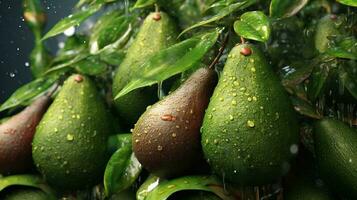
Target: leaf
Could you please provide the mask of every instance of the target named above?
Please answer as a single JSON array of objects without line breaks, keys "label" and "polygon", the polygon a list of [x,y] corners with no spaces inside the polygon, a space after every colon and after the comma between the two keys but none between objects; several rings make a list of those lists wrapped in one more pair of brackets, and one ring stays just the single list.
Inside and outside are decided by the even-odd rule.
[{"label": "leaf", "polygon": [[134,6],[134,8],[143,8],[149,6],[151,6],[155,4],[156,0],[137,0]]},{"label": "leaf", "polygon": [[357,60],[357,41],[355,37],[340,37],[342,38],[337,38],[329,43],[329,46],[326,52],[328,54],[335,57],[342,58]]},{"label": "leaf", "polygon": [[115,10],[101,17],[96,24],[92,29],[92,32],[89,43],[90,51],[93,54],[105,46],[115,42],[116,41],[130,29],[130,24],[134,18],[136,20],[135,16],[131,16],[125,15],[119,10]]},{"label": "leaf", "polygon": [[67,69],[71,69],[74,64],[79,62],[80,61],[84,60],[85,58],[89,57],[89,54],[86,52],[82,52],[84,53],[81,53],[72,59],[68,60],[67,60],[64,62],[54,66],[50,69],[45,72],[45,75],[57,72],[57,71],[61,71]]},{"label": "leaf", "polygon": [[236,4],[232,4],[222,9],[214,16],[208,19],[195,24],[194,25],[187,28],[183,31],[180,33],[179,37],[183,34],[193,29],[219,20],[236,11],[239,9],[244,9],[257,2],[256,0],[245,0],[245,1],[234,3]]},{"label": "leaf", "polygon": [[311,101],[315,101],[315,100],[320,94],[325,84],[329,74],[330,68],[330,66],[326,63],[322,63],[321,65],[315,66],[310,77],[310,80],[307,89],[308,96]]},{"label": "leaf", "polygon": [[110,136],[108,140],[108,149],[110,153],[113,153],[119,149],[124,147],[125,146],[130,145],[132,140],[131,141],[132,136],[133,135],[129,133],[127,134],[119,134]]},{"label": "leaf", "polygon": [[355,0],[337,0],[337,2],[338,2],[345,5],[357,7],[357,1]]},{"label": "leaf", "polygon": [[15,91],[0,107],[0,112],[2,111],[22,105],[28,105],[34,98],[43,93],[48,89],[58,80],[59,76],[60,75],[55,75],[53,76],[49,76],[41,77],[33,81],[22,86]]},{"label": "leaf", "polygon": [[144,200],[147,196],[149,192],[150,192],[158,186],[160,181],[160,178],[151,174],[150,174],[148,178],[146,180],[140,187],[137,191],[136,196],[136,200]]},{"label": "leaf", "polygon": [[321,114],[320,114],[317,112],[315,107],[308,102],[303,100],[299,98],[293,97],[291,97],[292,103],[294,107],[295,111],[302,115],[316,119],[320,119],[322,118]]},{"label": "leaf", "polygon": [[237,34],[245,38],[254,40],[262,42],[265,42],[269,40],[271,30],[270,25],[269,19],[263,12],[259,11],[250,11],[252,12],[247,12],[243,14],[240,18],[240,20],[237,20],[234,24],[234,29]]},{"label": "leaf", "polygon": [[74,26],[77,26],[82,22],[95,13],[100,10],[103,4],[94,4],[86,9],[79,11],[76,13],[65,18],[60,21],[53,27],[52,26],[51,30],[41,39],[44,40],[57,35],[61,33]]},{"label": "leaf", "polygon": [[272,0],[270,6],[270,16],[274,18],[283,18],[290,17],[294,15],[302,9],[309,1],[310,0]]},{"label": "leaf", "polygon": [[99,56],[90,56],[72,65],[76,70],[77,71],[80,73],[88,75],[97,75],[102,74],[107,71],[108,67],[106,63],[102,62],[99,58]]},{"label": "leaf", "polygon": [[286,87],[290,87],[288,88],[294,87],[297,85],[301,83],[309,77],[317,61],[313,60],[308,60],[310,61],[298,61],[291,64],[282,68],[282,84]]},{"label": "leaf", "polygon": [[[169,197],[176,192],[184,190],[199,190],[211,192],[215,193],[219,197],[224,200],[231,200],[236,199],[232,196],[226,195],[223,186],[215,177],[211,176],[185,176],[187,177],[182,177],[165,181],[160,182],[155,188],[150,191],[148,191],[145,200],[165,200]],[[139,189],[139,191],[145,191],[140,189]]]},{"label": "leaf", "polygon": [[142,167],[138,160],[132,152],[132,147],[131,142],[125,144],[114,153],[110,159],[106,167],[104,175],[104,184],[105,192],[106,196],[110,196],[111,194],[120,192],[129,187],[133,184],[139,175],[141,171]]},{"label": "leaf", "polygon": [[356,100],[357,98],[357,61],[353,60],[350,61],[341,67],[339,69],[339,76],[341,81],[344,86],[351,94]]},{"label": "leaf", "polygon": [[100,58],[103,62],[105,62],[110,65],[117,66],[119,66],[123,60],[126,54],[123,50],[117,50],[115,51],[111,51],[113,52],[108,51],[104,51],[99,54]]},{"label": "leaf", "polygon": [[56,199],[55,195],[51,188],[48,186],[46,184],[43,179],[39,176],[33,175],[11,175],[13,176],[9,176],[1,178],[0,179],[0,192],[4,190],[4,189],[8,187],[17,185],[18,186],[28,186],[38,188],[42,190],[47,194],[48,194],[50,199]]},{"label": "leaf", "polygon": [[131,67],[134,69],[141,69],[136,72],[136,76],[132,78],[129,82],[115,97],[115,100],[134,90],[143,87],[152,85],[161,81],[163,81],[172,76],[187,70],[203,57],[206,53],[216,42],[220,31],[217,29],[214,31],[210,32],[203,35],[194,37],[186,40],[161,51],[156,54],[152,57],[140,67]]}]

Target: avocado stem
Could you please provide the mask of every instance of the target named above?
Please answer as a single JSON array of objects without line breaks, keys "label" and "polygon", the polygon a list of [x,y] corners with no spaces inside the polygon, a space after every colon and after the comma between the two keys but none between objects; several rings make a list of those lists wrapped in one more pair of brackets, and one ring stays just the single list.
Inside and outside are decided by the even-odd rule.
[{"label": "avocado stem", "polygon": [[223,53],[229,38],[229,32],[228,32],[223,40],[223,42],[216,56],[208,68],[210,69],[214,69],[213,68],[218,62]]}]

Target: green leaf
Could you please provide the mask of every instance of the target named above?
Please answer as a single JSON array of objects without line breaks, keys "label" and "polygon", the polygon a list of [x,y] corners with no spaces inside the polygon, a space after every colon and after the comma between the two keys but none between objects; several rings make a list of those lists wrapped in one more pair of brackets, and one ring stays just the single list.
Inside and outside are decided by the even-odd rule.
[{"label": "green leaf", "polygon": [[351,94],[356,100],[357,98],[357,61],[354,60],[350,60],[350,61],[339,68],[339,77],[341,81],[344,86]]},{"label": "green leaf", "polygon": [[83,52],[81,53],[72,59],[67,60],[63,62],[51,67],[51,69],[47,70],[45,73],[45,75],[55,73],[58,71],[66,70],[67,69],[71,69],[75,63],[77,63],[89,57],[89,53],[85,52]]},{"label": "green leaf", "polygon": [[294,62],[291,64],[282,68],[282,83],[284,87],[291,88],[301,83],[309,77],[317,61],[313,60],[310,60],[306,61],[300,61]]},{"label": "green leaf", "polygon": [[200,60],[206,53],[216,42],[220,31],[217,28],[217,30],[207,33],[203,35],[194,37],[186,40],[161,51],[156,54],[152,57],[140,67],[131,67],[134,69],[140,69],[135,73],[136,75],[129,82],[115,97],[115,100],[134,90],[143,87],[152,85],[161,81],[163,81],[172,76],[187,70]]},{"label": "green leaf", "polygon": [[294,107],[295,111],[302,115],[316,119],[321,119],[322,117],[317,111],[315,107],[308,102],[303,100],[299,98],[293,97],[291,97],[292,103]]},{"label": "green leaf", "polygon": [[13,176],[9,176],[1,178],[0,179],[0,192],[2,191],[6,188],[12,186],[26,186],[38,188],[42,190],[50,196],[47,196],[51,199],[56,199],[55,195],[51,188],[50,187],[46,185],[45,181],[39,176],[33,175],[11,175]]},{"label": "green leaf", "polygon": [[107,197],[115,193],[121,192],[132,185],[140,174],[142,167],[132,151],[132,147],[131,142],[125,144],[114,153],[110,159],[106,167],[104,175],[104,183],[105,193]]},{"label": "green leaf", "polygon": [[99,54],[100,58],[103,62],[105,62],[110,65],[117,66],[119,66],[125,57],[126,53],[124,50],[117,50],[113,51],[104,51]]},{"label": "green leaf", "polygon": [[123,148],[123,147],[131,144],[132,139],[132,134],[128,133],[129,134],[119,134],[110,136],[108,140],[108,150],[111,154],[118,150],[118,149]]},{"label": "green leaf", "polygon": [[137,191],[136,196],[136,200],[144,200],[147,196],[149,192],[150,192],[157,187],[160,181],[160,178],[151,174],[150,174],[148,178],[146,180],[140,187]]},{"label": "green leaf", "polygon": [[100,18],[96,24],[92,29],[92,32],[89,43],[90,51],[93,55],[95,53],[107,45],[112,44],[124,35],[125,35],[128,29],[131,29],[130,24],[136,16],[129,16],[125,15],[119,10],[116,10],[104,15]]},{"label": "green leaf", "polygon": [[315,66],[310,77],[310,80],[307,89],[308,96],[311,101],[314,101],[320,94],[323,88],[324,87],[328,77],[330,69],[330,66],[326,63],[322,63],[322,64]]},{"label": "green leaf", "polygon": [[357,0],[335,0],[338,2],[345,5],[357,7]]},{"label": "green leaf", "polygon": [[137,0],[134,6],[134,8],[143,8],[145,7],[154,5],[156,2],[156,0]]},{"label": "green leaf", "polygon": [[195,24],[194,25],[189,27],[182,32],[181,32],[179,36],[193,29],[219,20],[236,11],[240,9],[244,9],[257,2],[256,0],[245,0],[245,1],[234,3],[236,4],[232,4],[220,10],[217,14],[212,17],[208,19]]},{"label": "green leaf", "polygon": [[22,86],[15,91],[0,107],[0,112],[2,111],[22,105],[27,105],[36,97],[43,93],[48,89],[58,80],[59,76],[60,75],[55,75],[53,76],[49,76],[41,77],[33,81]]},{"label": "green leaf", "polygon": [[63,19],[56,24],[42,39],[43,40],[44,40],[57,35],[61,33],[74,26],[77,26],[82,22],[95,13],[100,10],[103,4],[94,4],[86,9],[79,11],[78,12]]},{"label": "green leaf", "polygon": [[[219,197],[224,200],[231,200],[236,199],[232,196],[228,196],[224,190],[223,185],[215,177],[211,176],[185,176],[187,177],[182,177],[161,182],[155,187],[156,182],[152,183],[155,184],[150,186],[155,188],[147,192],[147,196],[142,199],[149,200],[165,200],[169,197],[176,192],[184,190],[199,190],[211,192],[215,193]],[[140,191],[146,191],[144,190],[139,190]]]},{"label": "green leaf", "polygon": [[240,18],[240,20],[237,20],[234,24],[234,29],[237,34],[245,38],[263,42],[265,42],[269,40],[271,30],[270,25],[269,19],[263,12],[259,11],[250,11],[252,12],[247,12],[243,14]]},{"label": "green leaf", "polygon": [[100,56],[90,56],[72,65],[76,70],[78,72],[83,74],[92,75],[97,75],[102,74],[108,70],[108,68],[107,64],[101,61],[99,57]]},{"label": "green leaf", "polygon": [[328,54],[335,57],[342,58],[357,60],[357,42],[356,38],[351,36],[352,37],[340,37],[330,41],[329,46],[326,52]]},{"label": "green leaf", "polygon": [[302,9],[309,1],[310,0],[272,0],[270,6],[270,16],[274,18],[283,18],[290,17],[294,15]]}]

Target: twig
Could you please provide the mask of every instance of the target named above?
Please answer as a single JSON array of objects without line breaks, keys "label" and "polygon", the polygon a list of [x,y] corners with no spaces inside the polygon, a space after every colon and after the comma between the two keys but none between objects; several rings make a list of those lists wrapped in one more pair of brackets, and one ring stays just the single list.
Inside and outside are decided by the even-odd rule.
[{"label": "twig", "polygon": [[229,37],[229,32],[228,32],[225,37],[221,46],[219,49],[219,51],[215,58],[208,68],[210,69],[214,69],[212,68],[216,65],[223,53],[226,45],[228,41]]}]

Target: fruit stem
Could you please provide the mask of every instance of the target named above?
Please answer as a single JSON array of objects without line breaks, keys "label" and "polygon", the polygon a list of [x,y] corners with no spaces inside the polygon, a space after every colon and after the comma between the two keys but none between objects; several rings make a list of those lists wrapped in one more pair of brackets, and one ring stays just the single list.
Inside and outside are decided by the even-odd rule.
[{"label": "fruit stem", "polygon": [[158,4],[155,3],[154,6],[155,4],[155,10],[156,14],[158,12],[160,12],[160,8],[159,8]]},{"label": "fruit stem", "polygon": [[229,38],[229,32],[228,32],[223,40],[223,42],[220,48],[219,49],[218,53],[214,59],[213,61],[208,68],[210,69],[214,69],[213,68],[218,62],[224,51],[224,50]]},{"label": "fruit stem", "polygon": [[244,38],[242,37],[240,37],[242,45],[243,44],[247,43],[246,42]]}]

